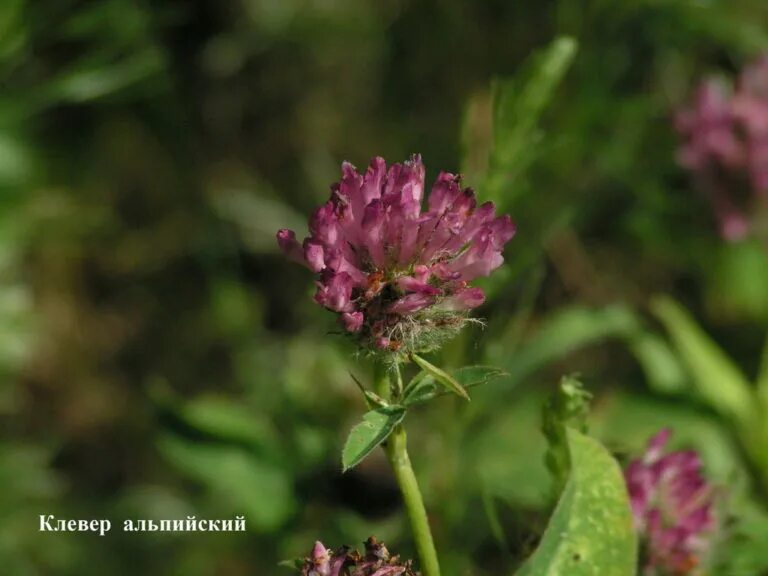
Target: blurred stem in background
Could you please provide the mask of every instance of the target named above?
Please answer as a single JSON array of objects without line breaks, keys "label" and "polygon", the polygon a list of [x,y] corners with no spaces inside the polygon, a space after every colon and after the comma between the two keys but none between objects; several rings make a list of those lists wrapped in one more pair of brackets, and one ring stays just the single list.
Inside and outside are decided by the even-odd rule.
[{"label": "blurred stem in background", "polygon": [[[403,424],[399,424],[387,441],[384,448],[395,475],[410,522],[420,562],[421,573],[425,576],[440,576],[439,564],[426,510],[419,486],[407,451],[407,435]],[[395,364],[392,369],[377,361],[375,375],[376,392],[383,398],[388,399],[392,398],[392,390],[402,391],[402,382],[399,365]]]}]

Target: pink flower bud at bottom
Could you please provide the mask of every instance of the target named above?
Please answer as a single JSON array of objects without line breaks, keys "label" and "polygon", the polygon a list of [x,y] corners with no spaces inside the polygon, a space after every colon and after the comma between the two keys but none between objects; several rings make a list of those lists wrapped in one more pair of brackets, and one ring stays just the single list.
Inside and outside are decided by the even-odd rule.
[{"label": "pink flower bud at bottom", "polygon": [[301,572],[301,576],[419,576],[419,573],[413,570],[411,561],[401,561],[399,557],[391,554],[384,544],[371,537],[365,543],[364,554],[344,546],[333,552],[325,548],[321,542],[316,542],[310,557],[306,558]]}]

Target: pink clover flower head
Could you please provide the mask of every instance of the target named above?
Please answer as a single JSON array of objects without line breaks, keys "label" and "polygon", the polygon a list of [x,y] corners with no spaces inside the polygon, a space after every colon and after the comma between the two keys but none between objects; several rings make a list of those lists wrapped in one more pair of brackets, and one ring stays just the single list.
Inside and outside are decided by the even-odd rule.
[{"label": "pink clover flower head", "polygon": [[479,204],[471,188],[462,188],[459,176],[444,171],[439,174],[425,203],[425,170],[419,154],[407,161],[387,166],[381,157],[374,158],[365,172],[361,173],[349,163],[343,163],[341,180],[331,186],[331,198],[314,211],[309,220],[309,235],[300,244],[292,230],[280,230],[277,234],[278,244],[287,257],[302,264],[317,275],[315,302],[339,315],[340,325],[368,350],[404,353],[432,351],[458,332],[468,320],[468,311],[485,302],[482,290],[469,284],[476,278],[488,275],[503,263],[503,247],[515,235],[515,227],[508,216],[496,216],[493,202]]},{"label": "pink clover flower head", "polygon": [[383,543],[379,543],[375,538],[371,537],[365,543],[365,550],[363,554],[345,547],[332,551],[328,549],[318,540],[315,545],[310,556],[305,559],[301,572],[301,576],[420,576],[413,570],[411,561],[401,562],[399,557],[391,555]]},{"label": "pink clover flower head", "polygon": [[748,172],[754,191],[765,199],[768,195],[768,54],[747,66],[741,74],[732,104],[734,116],[742,131],[746,142],[746,160]]},{"label": "pink clover flower head", "polygon": [[768,56],[764,56],[744,68],[736,82],[732,85],[724,80],[708,79],[700,85],[691,104],[676,115],[675,125],[682,142],[678,151],[678,162],[691,172],[697,185],[710,200],[723,237],[730,241],[742,240],[763,226],[758,222],[768,213]]},{"label": "pink clover flower head", "polygon": [[714,503],[714,490],[702,475],[702,465],[698,454],[693,451],[666,452],[666,446],[671,435],[670,429],[663,429],[651,439],[643,456],[630,462],[625,471],[625,478],[630,498],[635,527],[640,537],[643,553],[644,574],[648,576],[682,576],[698,574],[711,546],[716,526]]},{"label": "pink clover flower head", "polygon": [[741,167],[746,163],[745,151],[735,132],[735,117],[731,101],[730,89],[722,82],[712,79],[706,81],[698,88],[691,107],[680,112],[676,118],[676,128],[684,140],[679,152],[679,161],[683,166],[692,170],[703,170],[714,164],[736,168]]}]

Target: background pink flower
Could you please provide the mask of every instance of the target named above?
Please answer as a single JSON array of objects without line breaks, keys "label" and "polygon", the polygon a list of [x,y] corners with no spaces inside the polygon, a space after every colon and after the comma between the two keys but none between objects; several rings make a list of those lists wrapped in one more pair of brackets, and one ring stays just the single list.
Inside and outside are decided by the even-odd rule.
[{"label": "background pink flower", "polygon": [[643,545],[645,574],[678,576],[694,574],[708,551],[715,527],[713,488],[702,476],[700,456],[693,451],[664,452],[671,434],[670,429],[663,429],[651,439],[643,456],[630,462],[625,473],[635,524]]}]

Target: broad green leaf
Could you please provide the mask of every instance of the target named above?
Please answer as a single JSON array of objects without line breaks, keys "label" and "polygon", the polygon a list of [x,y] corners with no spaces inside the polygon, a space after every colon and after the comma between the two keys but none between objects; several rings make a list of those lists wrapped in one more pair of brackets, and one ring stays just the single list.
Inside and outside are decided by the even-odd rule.
[{"label": "broad green leaf", "polygon": [[428,373],[435,381],[445,387],[445,388],[467,400],[470,400],[469,395],[460,383],[452,376],[443,370],[417,355],[412,353],[411,357],[416,364],[424,371]]},{"label": "broad green leaf", "polygon": [[342,465],[345,472],[360,463],[367,455],[388,438],[394,429],[404,418],[407,409],[401,406],[390,406],[375,409],[366,413],[362,422],[353,427],[348,437],[342,452]]},{"label": "broad green leaf", "polygon": [[[438,387],[438,383],[430,373],[422,371],[413,378],[406,388],[403,398],[403,404],[408,407],[425,402],[434,398],[449,393],[444,388]],[[453,374],[454,379],[466,390],[475,386],[481,385],[506,375],[504,371],[495,367],[477,365],[479,366],[469,366],[458,369]]]},{"label": "broad green leaf", "polygon": [[570,455],[571,469],[566,485],[537,550],[517,573],[518,576],[635,576],[637,561],[637,544],[627,492],[621,470],[611,455],[599,442],[567,427],[567,441]]},{"label": "broad green leaf", "polygon": [[746,425],[752,422],[755,408],[749,382],[740,370],[715,342],[706,334],[685,309],[668,297],[659,297],[652,302],[652,310],[665,326],[674,344],[691,373],[695,388],[702,400],[708,403],[713,409]]}]

